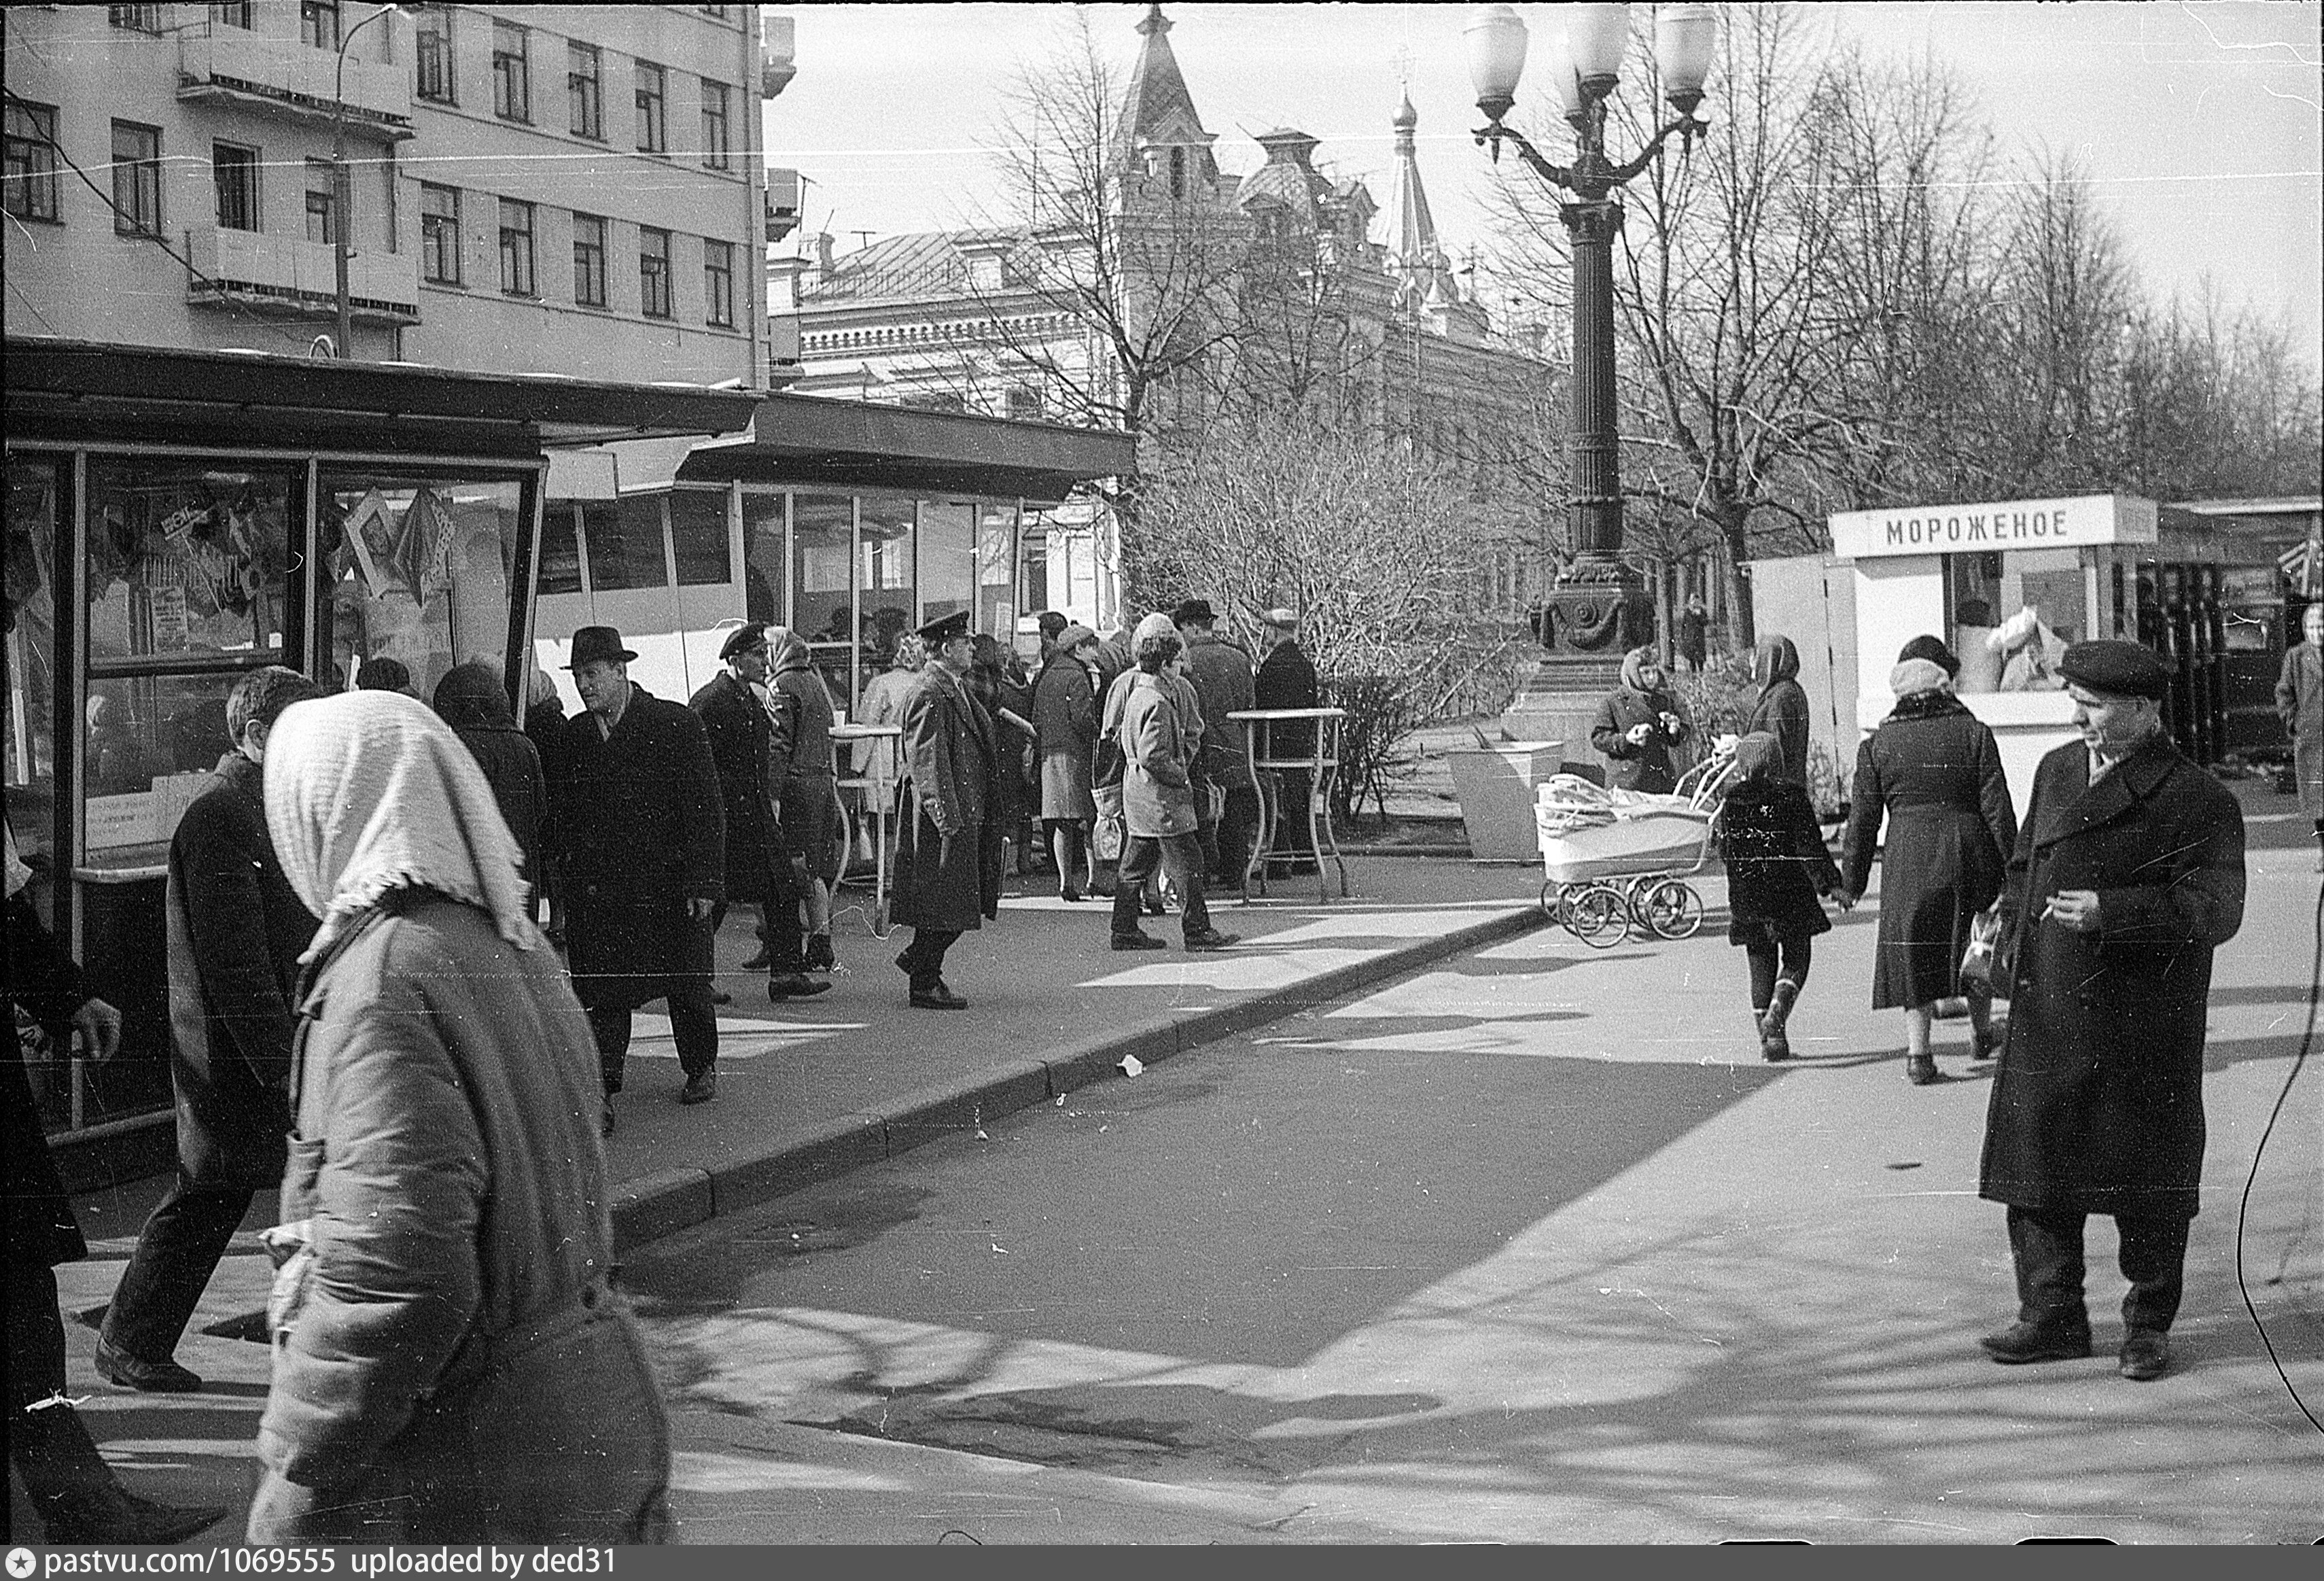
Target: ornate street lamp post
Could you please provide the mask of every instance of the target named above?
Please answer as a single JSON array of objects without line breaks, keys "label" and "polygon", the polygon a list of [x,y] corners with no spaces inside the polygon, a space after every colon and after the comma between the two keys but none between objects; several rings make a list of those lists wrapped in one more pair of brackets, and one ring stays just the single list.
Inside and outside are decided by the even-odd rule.
[{"label": "ornate street lamp post", "polygon": [[1554,6],[1564,21],[1547,38],[1553,91],[1574,135],[1575,157],[1570,167],[1552,163],[1503,118],[1512,106],[1527,51],[1527,27],[1509,5],[1484,5],[1464,30],[1478,106],[1489,121],[1474,136],[1497,162],[1504,141],[1513,145],[1528,170],[1576,198],[1561,208],[1573,258],[1571,533],[1577,558],[1565,580],[1551,596],[1542,636],[1554,656],[1570,661],[1566,684],[1611,682],[1594,674],[1645,637],[1650,607],[1619,554],[1623,536],[1613,352],[1612,239],[1623,224],[1623,210],[1612,191],[1646,169],[1674,134],[1688,145],[1708,127],[1696,115],[1718,42],[1716,9],[1704,4],[1656,6],[1655,54],[1666,97],[1677,113],[1631,161],[1617,165],[1607,155],[1604,136],[1607,101],[1617,87],[1629,33],[1628,5],[1583,4]]}]

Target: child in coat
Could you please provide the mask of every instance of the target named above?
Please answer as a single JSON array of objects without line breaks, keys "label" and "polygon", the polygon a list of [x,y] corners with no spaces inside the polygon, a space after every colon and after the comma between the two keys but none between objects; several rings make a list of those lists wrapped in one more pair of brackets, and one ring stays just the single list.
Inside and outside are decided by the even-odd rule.
[{"label": "child in coat", "polygon": [[1791,1058],[1785,1026],[1812,965],[1812,939],[1831,928],[1819,899],[1839,890],[1840,872],[1823,843],[1806,790],[1783,777],[1785,756],[1775,735],[1758,732],[1744,735],[1737,744],[1735,777],[1717,817],[1717,829],[1729,881],[1730,943],[1746,948],[1751,976],[1751,994],[1763,1060],[1778,1061]]}]

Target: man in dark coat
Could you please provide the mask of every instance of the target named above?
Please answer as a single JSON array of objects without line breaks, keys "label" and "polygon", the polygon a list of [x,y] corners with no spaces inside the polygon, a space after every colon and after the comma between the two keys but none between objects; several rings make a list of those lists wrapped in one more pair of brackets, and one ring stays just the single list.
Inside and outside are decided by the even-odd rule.
[{"label": "man in dark coat", "polygon": [[[180,1508],[148,1501],[124,1487],[97,1448],[71,1401],[64,1395],[67,1349],[53,1268],[86,1257],[87,1247],[49,1149],[23,1062],[14,1055],[0,1061],[1,1189],[5,1191],[8,1452],[51,1543],[148,1544],[180,1542],[224,1517],[223,1507]],[[88,1057],[102,1061],[118,1052],[120,1012],[86,991],[78,966],[58,946],[24,889],[32,877],[6,830],[5,995],[55,1038],[81,1037]]]},{"label": "man in dark coat", "polygon": [[431,704],[476,760],[523,857],[529,902],[540,893],[542,880],[541,827],[548,799],[546,771],[538,746],[517,723],[499,671],[487,661],[471,660],[451,668],[437,686]]},{"label": "man in dark coat", "polygon": [[710,929],[714,936],[730,901],[758,901],[770,999],[777,1002],[824,993],[831,985],[807,974],[797,874],[778,823],[770,792],[770,754],[774,725],[752,688],[767,680],[770,647],[765,623],[751,622],[728,635],[719,655],[729,668],[696,691],[687,704],[701,719],[717,773],[725,822],[725,898],[713,909]]},{"label": "man in dark coat", "polygon": [[575,633],[569,665],[586,712],[567,727],[569,778],[559,830],[563,864],[569,885],[569,960],[576,990],[595,1033],[606,1096],[604,1128],[613,1126],[612,1095],[621,1091],[633,1010],[657,997],[667,998],[678,1058],[686,1077],[679,1102],[696,1105],[715,1097],[717,1033],[712,979],[715,968],[708,920],[724,892],[724,825],[717,772],[702,724],[689,707],[654,697],[627,679],[626,661],[635,657],[611,626],[586,626]]},{"label": "man in dark coat", "polygon": [[1979,1195],[2006,1206],[2020,1301],[2019,1321],[1981,1342],[1997,1362],[2024,1363],[2088,1356],[2092,1340],[2083,1299],[2083,1227],[2089,1213],[2116,1217],[2127,1291],[2118,1367],[2125,1377],[2151,1380],[2170,1365],[2166,1335],[2181,1301],[2185,1240],[2197,1210],[2205,1133],[2202,1091],[2206,1014],[2213,952],[2238,931],[2246,892],[2243,818],[2232,794],[2172,745],[2160,722],[2169,673],[2162,659],[2137,643],[2105,640],[2071,645],[2061,661],[2082,740],[2053,750],[2040,763],[2004,893],[2014,945],[2010,1021],[1988,1109]]},{"label": "man in dark coat", "polygon": [[[1289,608],[1277,607],[1262,614],[1264,652],[1254,676],[1252,707],[1262,710],[1318,707],[1322,706],[1319,680],[1314,665],[1297,642],[1300,616]],[[1314,838],[1305,816],[1311,794],[1312,774],[1296,770],[1269,773],[1264,781],[1276,802],[1269,821],[1272,845],[1279,851],[1286,849],[1294,854],[1289,871],[1295,874],[1314,872]],[[1314,748],[1314,726],[1302,721],[1274,725],[1268,733],[1266,755],[1279,758],[1309,755]]]},{"label": "man in dark coat", "polygon": [[955,612],[918,629],[933,657],[905,698],[900,724],[905,804],[909,809],[897,852],[891,911],[895,920],[913,926],[913,938],[895,960],[909,979],[909,1003],[919,1009],[964,1009],[966,1003],[942,978],[945,952],[963,932],[980,929],[983,920],[997,918],[1001,880],[1001,826],[991,816],[998,763],[994,723],[964,688],[973,652],[966,612]]},{"label": "man in dark coat", "polygon": [[[1248,867],[1250,844],[1259,819],[1259,803],[1244,749],[1243,725],[1227,716],[1255,707],[1254,661],[1243,645],[1216,633],[1216,615],[1206,599],[1189,599],[1172,616],[1185,645],[1184,669],[1200,700],[1205,726],[1197,765],[1202,779],[1223,791],[1222,811],[1203,843],[1210,866],[1209,882],[1220,885],[1241,885]],[[1207,817],[1207,808],[1198,801],[1197,810]]]},{"label": "man in dark coat", "polygon": [[95,1354],[96,1371],[113,1383],[146,1391],[187,1392],[200,1389],[201,1379],[171,1357],[198,1302],[256,1193],[279,1188],[286,1164],[287,1101],[299,961],[318,925],[284,878],[267,827],[262,787],[266,741],[281,713],[292,703],[320,695],[318,687],[296,670],[272,665],[244,676],[227,696],[227,729],[235,747],[216,767],[214,781],[187,806],[169,851],[165,912],[179,1176],[145,1224],[106,1312]]}]

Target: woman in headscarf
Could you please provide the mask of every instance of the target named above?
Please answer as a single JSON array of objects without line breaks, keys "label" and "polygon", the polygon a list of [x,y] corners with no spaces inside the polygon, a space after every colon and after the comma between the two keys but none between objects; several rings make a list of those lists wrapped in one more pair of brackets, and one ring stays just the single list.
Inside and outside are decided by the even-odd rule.
[{"label": "woman in headscarf", "polygon": [[1895,707],[1858,750],[1841,864],[1843,893],[1849,904],[1866,892],[1876,851],[1881,851],[1883,880],[1873,987],[1873,1008],[1903,1008],[1906,1031],[1906,1075],[1917,1086],[1942,1079],[1930,1052],[1932,1022],[1937,1002],[1959,994],[1968,999],[1975,1059],[1988,1059],[2001,1042],[1990,1027],[1990,994],[1960,974],[1972,920],[1999,895],[2017,834],[2013,805],[1993,735],[1953,694],[1954,657],[1939,638],[1923,635],[1905,644],[1889,678]]},{"label": "woman in headscarf", "polygon": [[452,668],[436,686],[433,707],[475,759],[519,846],[530,895],[538,893],[542,881],[541,831],[548,795],[544,767],[538,748],[518,725],[500,678],[489,662],[475,659]]},{"label": "woman in headscarf", "polygon": [[269,1308],[273,1379],[257,1438],[264,1475],[249,1518],[249,1541],[636,1543],[667,1537],[669,1459],[666,1413],[634,1328],[611,1288],[609,1192],[598,1132],[603,1095],[591,1030],[554,953],[527,917],[515,845],[475,762],[449,727],[413,698],[360,690],[291,706],[268,740],[268,825],[289,883],[320,921],[301,982],[290,1094],[294,1120],[279,1225],[266,1235],[279,1265]]},{"label": "woman in headscarf", "polygon": [[1763,732],[1775,735],[1784,758],[1775,772],[1778,777],[1806,789],[1808,784],[1808,751],[1810,711],[1806,692],[1796,679],[1801,664],[1795,645],[1790,638],[1775,634],[1762,641],[1754,656],[1753,679],[1761,689],[1745,726],[1745,733]]},{"label": "woman in headscarf", "polygon": [[768,708],[775,731],[770,748],[770,772],[781,832],[793,861],[803,867],[802,891],[807,911],[806,965],[810,971],[831,971],[835,960],[831,932],[831,892],[840,875],[835,749],[830,734],[836,718],[832,697],[807,642],[791,629],[770,625],[766,633],[769,645]]},{"label": "woman in headscarf", "polygon": [[1792,1057],[1786,1030],[1790,1015],[1812,968],[1812,938],[1831,929],[1818,897],[1836,892],[1838,875],[1804,791],[1778,775],[1782,754],[1774,736],[1763,732],[1742,735],[1735,747],[1734,779],[1717,814],[1718,835],[1729,881],[1731,944],[1747,949],[1751,997],[1762,1059],[1774,1063]]},{"label": "woman in headscarf", "polygon": [[1658,794],[1674,792],[1678,776],[1672,749],[1690,733],[1680,701],[1667,688],[1665,675],[1651,645],[1630,650],[1622,661],[1619,686],[1601,702],[1591,732],[1591,745],[1609,761],[1609,783],[1617,788]]}]

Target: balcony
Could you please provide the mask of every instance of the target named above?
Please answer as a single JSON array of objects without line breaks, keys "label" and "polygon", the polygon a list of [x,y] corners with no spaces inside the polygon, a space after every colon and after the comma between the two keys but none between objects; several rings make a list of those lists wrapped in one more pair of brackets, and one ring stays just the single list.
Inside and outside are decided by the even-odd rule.
[{"label": "balcony", "polygon": [[[339,56],[291,39],[267,37],[247,29],[214,24],[180,33],[178,98],[184,101],[217,100],[311,124],[331,123]],[[393,143],[411,137],[411,84],[408,66],[362,60],[350,55],[345,62],[344,87],[348,132]]]},{"label": "balcony", "polygon": [[[337,303],[336,253],[330,245],[209,225],[190,231],[189,259],[200,277],[188,282],[188,302],[198,306],[237,305],[274,310],[296,316],[331,317]],[[349,291],[353,318],[372,324],[419,323],[419,260],[415,254],[359,251],[350,257]]]},{"label": "balcony", "polygon": [[765,240],[770,243],[779,242],[797,228],[800,218],[803,180],[798,170],[770,168],[766,171],[765,216]]},{"label": "balcony", "polygon": [[761,97],[764,100],[777,98],[796,75],[796,23],[789,15],[762,14]]}]

